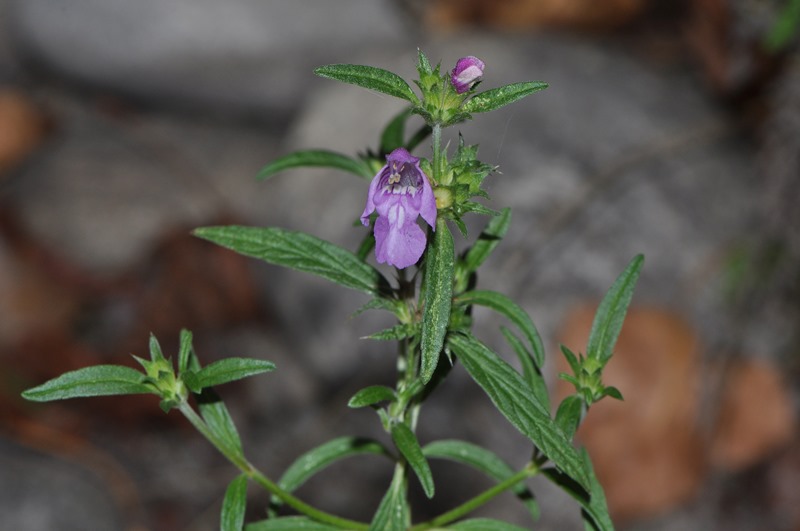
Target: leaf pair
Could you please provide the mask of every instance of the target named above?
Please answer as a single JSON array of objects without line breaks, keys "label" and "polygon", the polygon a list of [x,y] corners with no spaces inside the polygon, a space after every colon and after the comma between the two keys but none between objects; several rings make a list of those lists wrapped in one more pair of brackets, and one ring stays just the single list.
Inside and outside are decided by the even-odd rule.
[{"label": "leaf pair", "polygon": [[182,330],[179,357],[179,374],[175,375],[171,362],[165,358],[155,337],[151,335],[150,346],[151,357],[149,361],[137,358],[145,369],[146,374],[127,366],[113,365],[98,365],[70,371],[22,393],[23,398],[40,402],[85,397],[136,394],[156,394],[167,400],[181,399],[181,386],[199,394],[203,389],[274,370],[276,365],[268,361],[246,358],[226,358],[201,368],[191,349],[191,332]]},{"label": "leaf pair", "polygon": [[[315,69],[315,73],[319,76],[359,86],[408,101],[416,108],[420,108],[422,103],[409,84],[398,75],[384,69],[362,65],[344,64],[331,64]],[[514,83],[476,94],[465,101],[460,110],[463,115],[493,111],[527,96],[533,93],[548,87],[547,83],[537,81]],[[427,66],[427,73],[431,72],[429,63],[425,57],[424,62]]]}]

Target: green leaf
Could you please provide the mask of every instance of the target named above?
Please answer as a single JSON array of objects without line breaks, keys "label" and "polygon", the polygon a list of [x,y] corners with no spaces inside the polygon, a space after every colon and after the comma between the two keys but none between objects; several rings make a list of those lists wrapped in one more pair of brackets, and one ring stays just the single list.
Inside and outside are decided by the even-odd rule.
[{"label": "green leaf", "polygon": [[580,423],[583,412],[583,400],[577,395],[571,395],[562,400],[556,413],[555,420],[556,424],[560,427],[571,441]]},{"label": "green leaf", "polygon": [[399,317],[403,308],[405,307],[405,302],[394,299],[390,299],[379,297],[371,300],[353,313],[352,318],[368,310],[383,310],[388,311]]},{"label": "green leaf", "polygon": [[301,150],[289,154],[272,161],[261,169],[257,175],[256,179],[267,179],[284,170],[301,167],[327,167],[345,171],[367,179],[373,176],[368,165],[361,161],[340,153],[326,150]]},{"label": "green leaf", "polygon": [[467,271],[472,272],[478,269],[506,234],[510,225],[511,217],[511,212],[510,208],[506,208],[501,211],[499,216],[492,218],[473,246],[468,250],[464,259],[464,263]]},{"label": "green leaf", "polygon": [[461,211],[463,213],[473,213],[485,215],[494,217],[499,215],[500,213],[497,211],[487,207],[486,206],[476,202],[469,201],[464,203],[460,205]]},{"label": "green leaf", "polygon": [[340,529],[340,528],[317,522],[306,517],[300,516],[289,516],[258,521],[245,526],[245,531],[331,531]]},{"label": "green leaf", "polygon": [[485,518],[475,518],[461,521],[448,527],[448,529],[463,531],[526,531],[524,528],[505,522],[497,520]]},{"label": "green leaf", "polygon": [[484,390],[498,409],[522,434],[526,436],[551,460],[562,470],[582,485],[589,485],[589,479],[579,456],[568,438],[550,417],[549,413],[537,399],[534,391],[514,369],[472,336],[453,334],[449,340],[450,347],[458,356],[468,373]]},{"label": "green leaf", "polygon": [[615,399],[622,401],[624,400],[621,392],[617,388],[612,386],[609,386],[604,388],[603,392],[603,396],[608,396]]},{"label": "green leaf", "polygon": [[581,506],[586,528],[595,531],[613,531],[614,527],[609,515],[605,495],[594,473],[588,454],[585,449],[581,449],[580,455],[588,474],[590,490],[588,491],[562,472],[552,468],[542,469],[542,474],[576,500]]},{"label": "green leaf", "polygon": [[507,85],[479,93],[470,98],[462,107],[462,111],[468,113],[476,113],[492,111],[514,102],[533,93],[548,87],[548,84],[543,82],[522,82]]},{"label": "green leaf", "polygon": [[437,220],[435,234],[432,243],[428,249],[425,265],[425,303],[422,322],[421,347],[422,352],[421,375],[423,382],[429,382],[435,370],[444,342],[451,309],[454,271],[454,241],[444,218],[440,216]]},{"label": "green leaf", "polygon": [[149,349],[151,357],[152,362],[166,361],[161,349],[158,341],[155,336],[151,332],[149,342]]},{"label": "green leaf", "polygon": [[111,365],[97,365],[76,370],[65,373],[38,386],[23,392],[22,397],[28,400],[42,402],[82,397],[135,394],[155,393],[155,389],[145,383],[145,375],[137,370],[125,366]]},{"label": "green leaf", "polygon": [[200,394],[195,396],[201,416],[211,431],[218,437],[231,453],[239,456],[243,456],[243,451],[241,441],[238,432],[227,408],[219,396],[210,388],[204,388]]},{"label": "green leaf", "polygon": [[183,375],[188,370],[190,358],[192,350],[192,345],[193,335],[191,331],[182,328],[180,335],[179,360],[178,366],[179,368],[179,374]]},{"label": "green leaf", "polygon": [[411,115],[411,109],[405,109],[393,118],[384,129],[381,135],[380,144],[380,150],[382,154],[388,154],[397,148],[404,146],[405,126],[406,122]]},{"label": "green leaf", "polygon": [[378,295],[387,290],[388,283],[376,269],[365,263],[352,253],[326,241],[304,233],[275,228],[267,228],[232,226],[199,228],[194,231],[195,235],[242,254],[260,259],[270,263],[317,275],[344,286],[373,295]]},{"label": "green leaf", "polygon": [[377,332],[365,337],[364,339],[369,339],[387,341],[395,341],[412,337],[418,333],[418,326],[414,324],[403,324],[401,323],[387,329]]},{"label": "green leaf", "polygon": [[565,358],[573,372],[574,375],[578,375],[581,370],[581,364],[579,361],[577,356],[567,347],[563,345],[560,345],[560,349]]},{"label": "green leaf", "polygon": [[362,389],[352,396],[348,402],[348,407],[353,408],[359,408],[373,405],[383,401],[392,401],[396,398],[395,391],[387,386],[379,385],[374,385]]},{"label": "green leaf", "polygon": [[276,366],[271,362],[257,359],[233,357],[219,360],[206,366],[199,371],[187,373],[184,378],[184,382],[191,391],[197,392],[201,389],[218,385],[274,370]]},{"label": "green leaf", "polygon": [[528,341],[533,352],[535,364],[539,368],[543,367],[544,361],[544,347],[538,331],[527,313],[518,305],[508,297],[497,292],[476,290],[467,292],[457,297],[456,303],[466,305],[479,305],[487,307],[505,316],[518,326]]},{"label": "green leaf", "polygon": [[366,261],[370,253],[375,247],[376,243],[372,229],[365,234],[355,254],[360,261]]},{"label": "green leaf", "polygon": [[220,521],[220,531],[241,531],[243,527],[245,515],[247,483],[248,479],[246,475],[241,474],[230,483],[226,491],[222,507]]},{"label": "green leaf", "polygon": [[434,484],[432,474],[427,460],[423,454],[416,436],[406,424],[402,423],[397,423],[392,426],[391,433],[392,438],[396,446],[416,474],[420,482],[427,497],[432,498],[434,494]]},{"label": "green leaf", "polygon": [[[389,453],[384,446],[377,442],[369,439],[354,437],[341,437],[323,444],[305,453],[296,459],[279,480],[279,486],[287,492],[293,492],[313,476],[339,460],[357,455],[368,454],[380,455],[389,457]],[[280,500],[273,497],[271,506],[275,507],[281,504]]]},{"label": "green leaf", "polygon": [[611,356],[625,317],[645,257],[640,254],[634,258],[610,288],[599,306],[592,325],[587,346],[587,357],[596,359],[605,364]]},{"label": "green leaf", "polygon": [[[422,450],[424,455],[429,458],[448,459],[475,468],[497,481],[501,482],[514,475],[514,471],[499,457],[491,451],[471,443],[457,440],[440,440],[426,445]],[[533,519],[538,519],[540,512],[538,505],[531,490],[521,481],[512,491],[528,509]]]},{"label": "green leaf", "polygon": [[417,68],[420,75],[427,74],[432,74],[432,68],[428,58],[422,51],[422,50],[418,48],[418,63]]},{"label": "green leaf", "polygon": [[546,410],[550,411],[550,403],[549,394],[546,382],[540,370],[536,365],[532,355],[518,337],[504,327],[500,327],[503,335],[514,351],[520,361],[523,371],[523,376],[526,381],[536,393],[537,398],[542,404]]},{"label": "green leaf", "polygon": [[405,492],[405,487],[404,468],[396,464],[392,481],[389,488],[382,499],[370,524],[369,531],[407,531],[410,523],[410,511]]},{"label": "green leaf", "polygon": [[386,70],[370,66],[347,64],[332,64],[319,67],[313,71],[319,76],[359,86],[406,100],[414,104],[418,104],[419,100],[409,85],[398,75]]},{"label": "green leaf", "polygon": [[410,152],[411,152],[431,135],[432,129],[430,125],[424,124],[413,134],[405,144],[405,148]]}]

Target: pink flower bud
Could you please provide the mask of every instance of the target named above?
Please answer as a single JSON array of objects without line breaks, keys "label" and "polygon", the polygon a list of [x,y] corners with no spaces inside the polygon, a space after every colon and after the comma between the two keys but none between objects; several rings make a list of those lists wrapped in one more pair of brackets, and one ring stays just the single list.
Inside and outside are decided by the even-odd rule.
[{"label": "pink flower bud", "polygon": [[451,83],[459,94],[466,92],[472,88],[482,77],[485,65],[481,60],[473,56],[468,56],[458,60],[455,67],[451,73]]}]

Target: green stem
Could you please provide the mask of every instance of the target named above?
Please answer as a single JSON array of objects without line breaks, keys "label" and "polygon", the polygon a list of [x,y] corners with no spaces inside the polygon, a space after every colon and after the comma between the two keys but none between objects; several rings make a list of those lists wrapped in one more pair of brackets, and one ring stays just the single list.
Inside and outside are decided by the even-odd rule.
[{"label": "green stem", "polygon": [[438,185],[441,177],[441,124],[435,122],[432,127],[432,155],[433,179],[434,183]]},{"label": "green stem", "polygon": [[242,454],[225,443],[211,430],[205,422],[185,400],[179,406],[179,410],[200,433],[235,466],[250,479],[254,481],[281,500],[287,505],[314,520],[344,529],[360,531],[367,531],[369,526],[364,523],[347,519],[316,509],[283,489],[252,465]]},{"label": "green stem", "polygon": [[486,503],[498,495],[512,488],[523,480],[535,475],[539,472],[539,468],[535,463],[530,463],[525,468],[503,481],[481,493],[453,509],[440,515],[431,520],[416,525],[411,527],[410,531],[421,531],[442,526],[450,523],[465,516]]}]

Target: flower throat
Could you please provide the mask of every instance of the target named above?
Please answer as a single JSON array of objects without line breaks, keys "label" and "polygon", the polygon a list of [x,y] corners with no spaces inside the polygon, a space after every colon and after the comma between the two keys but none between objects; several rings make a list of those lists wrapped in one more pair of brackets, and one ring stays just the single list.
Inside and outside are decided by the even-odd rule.
[{"label": "flower throat", "polygon": [[416,193],[418,188],[418,178],[414,173],[412,167],[410,172],[405,163],[395,163],[391,164],[391,172],[383,191],[394,194],[409,194],[413,197]]}]

